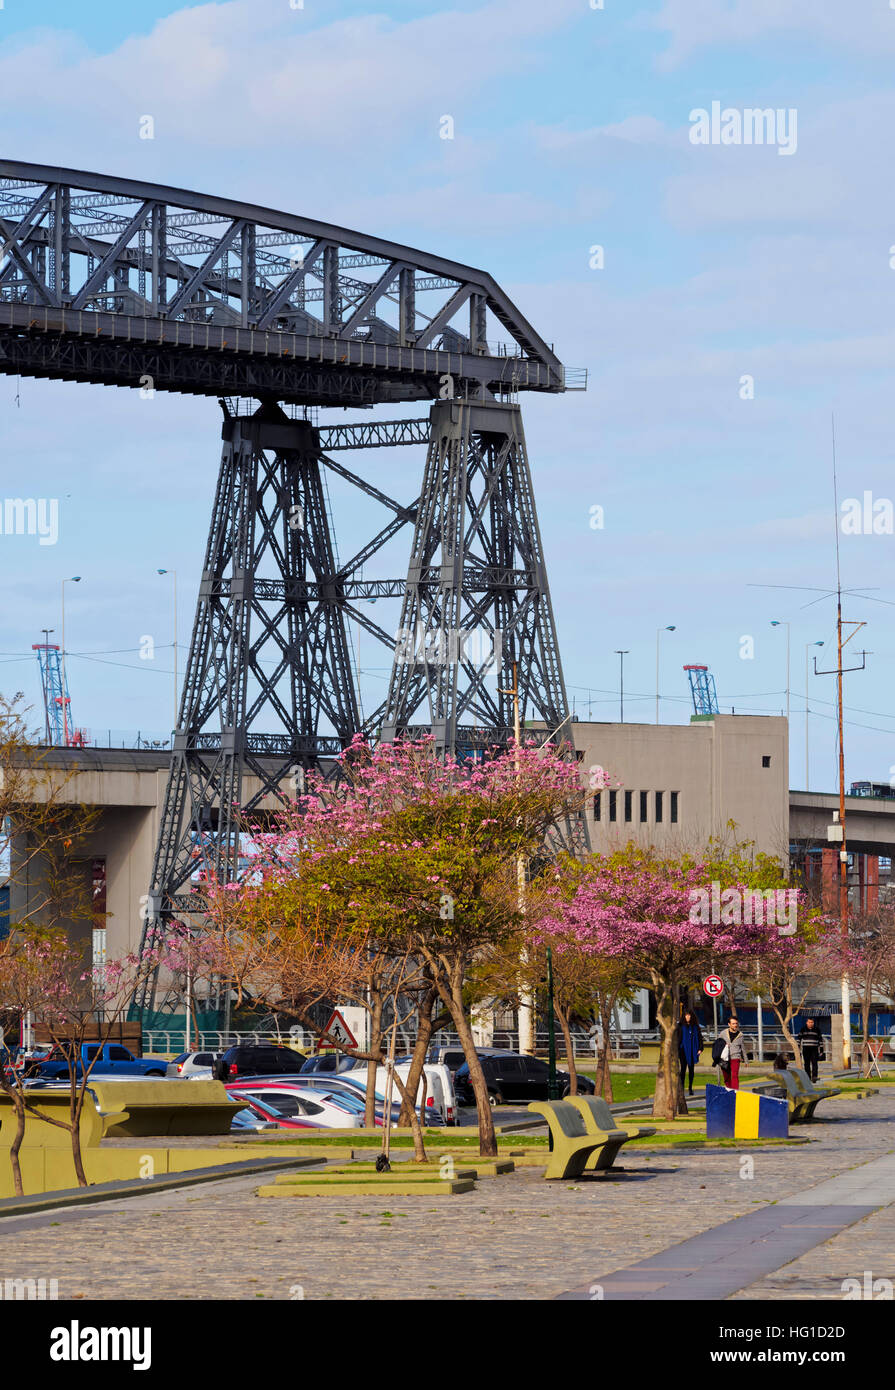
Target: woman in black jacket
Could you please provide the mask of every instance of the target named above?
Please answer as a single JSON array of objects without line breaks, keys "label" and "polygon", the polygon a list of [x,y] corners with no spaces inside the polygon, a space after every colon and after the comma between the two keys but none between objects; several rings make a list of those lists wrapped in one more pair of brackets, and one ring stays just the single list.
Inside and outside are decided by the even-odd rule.
[{"label": "woman in black jacket", "polygon": [[681,1083],[683,1089],[685,1082],[686,1074],[689,1073],[689,1095],[693,1096],[694,1069],[703,1046],[703,1039],[698,1020],[691,1010],[686,1010],[679,1024],[679,1052]]}]

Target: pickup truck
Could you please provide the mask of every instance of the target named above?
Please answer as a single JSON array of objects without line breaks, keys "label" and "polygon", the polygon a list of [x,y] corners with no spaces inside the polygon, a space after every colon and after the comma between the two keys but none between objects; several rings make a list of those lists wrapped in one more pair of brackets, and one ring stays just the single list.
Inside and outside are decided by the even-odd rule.
[{"label": "pickup truck", "polygon": [[[76,1073],[78,1077],[82,1076],[84,1067],[93,1064],[90,1075],[124,1077],[151,1076],[164,1077],[167,1065],[165,1059],[150,1056],[137,1058],[126,1048],[118,1044],[106,1043],[101,1045],[95,1044],[83,1044],[80,1050],[81,1056],[76,1065]],[[34,1063],[26,1069],[26,1074],[43,1080],[58,1079],[68,1079],[70,1074],[70,1060],[61,1049],[54,1048],[46,1058]]]}]

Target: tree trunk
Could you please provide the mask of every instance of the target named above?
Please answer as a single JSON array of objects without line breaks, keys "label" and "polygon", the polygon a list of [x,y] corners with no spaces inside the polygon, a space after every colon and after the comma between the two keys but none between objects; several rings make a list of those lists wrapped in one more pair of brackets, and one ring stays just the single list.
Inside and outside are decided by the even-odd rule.
[{"label": "tree trunk", "polygon": [[75,1082],[73,1079],[72,1084],[73,1090],[71,1116],[72,1122],[70,1127],[73,1159],[78,1185],[86,1188],[88,1182],[84,1168],[81,1147],[80,1118],[86,1092],[82,1088],[76,1099],[74,1093]]},{"label": "tree trunk", "polygon": [[462,996],[465,961],[465,952],[448,963],[442,955],[437,955],[429,949],[425,941],[420,941],[421,952],[429,965],[440,998],[449,1012],[460,1041],[469,1070],[471,1084],[476,1095],[477,1115],[480,1140],[480,1157],[497,1158],[497,1146],[492,1112],[484,1076],[476,1049],[470,1025],[464,1010]]},{"label": "tree trunk", "polygon": [[24,1192],[19,1155],[24,1138],[26,1121],[24,1105],[19,1097],[13,1097],[16,1110],[16,1131],[10,1149],[10,1158],[15,1196],[23,1196]]},{"label": "tree trunk", "polygon": [[778,1020],[784,1038],[789,1047],[793,1050],[795,1065],[801,1066],[801,1051],[790,1026],[792,1016],[788,1008],[782,1007],[772,999],[771,1006]]},{"label": "tree trunk", "polygon": [[492,1110],[486,1083],[469,1023],[464,1010],[462,996],[464,961],[451,961],[447,983],[439,971],[435,977],[440,996],[450,1013],[468,1064],[471,1084],[475,1092],[480,1143],[480,1157],[494,1158],[498,1155]]},{"label": "tree trunk", "polygon": [[578,1088],[577,1083],[577,1070],[575,1062],[573,1042],[571,1032],[568,1013],[558,1005],[554,1008],[556,1016],[559,1020],[566,1050],[568,1069],[570,1078],[569,1095],[577,1095]]},{"label": "tree trunk", "polygon": [[872,989],[868,986],[863,995],[861,1003],[862,1033],[862,1056],[861,1073],[862,1077],[869,1077],[871,1071],[870,1062],[869,1035],[869,1025]]},{"label": "tree trunk", "polygon": [[596,1091],[611,1104],[614,1099],[610,1062],[611,1057],[610,1033],[612,1013],[617,995],[617,990],[607,994],[602,992],[598,997],[598,1003],[603,1040],[600,1061],[600,1077]]},{"label": "tree trunk", "polygon": [[425,1149],[422,1129],[413,1099],[415,1094],[410,1091],[409,1085],[405,1085],[395,1071],[393,1075],[393,1081],[399,1092],[402,1103],[400,1120],[407,1109],[409,1113],[409,1124],[412,1133],[414,1148],[414,1161],[418,1163],[428,1163],[428,1157]]},{"label": "tree trunk", "polygon": [[433,1009],[437,995],[433,988],[426,991],[420,1000],[418,1011],[418,1029],[406,1086],[406,1096],[402,1096],[402,1104],[398,1122],[401,1126],[413,1124],[411,1117],[415,1112],[415,1101],[433,1030],[432,1025]]},{"label": "tree trunk", "polygon": [[676,988],[660,984],[656,989],[657,1009],[657,1020],[661,1034],[661,1047],[656,1079],[656,1086],[652,1115],[656,1117],[674,1119],[676,1115],[689,1113],[683,1093],[677,1044],[678,1036],[678,997]]},{"label": "tree trunk", "polygon": [[[377,1069],[381,1059],[382,1039],[382,996],[378,974],[372,978],[369,991],[370,1009],[370,1051],[373,1055],[367,1064],[364,1128],[375,1129],[375,1117],[376,1099],[375,1094]],[[390,1124],[390,1115],[383,1114],[383,1124]]]}]

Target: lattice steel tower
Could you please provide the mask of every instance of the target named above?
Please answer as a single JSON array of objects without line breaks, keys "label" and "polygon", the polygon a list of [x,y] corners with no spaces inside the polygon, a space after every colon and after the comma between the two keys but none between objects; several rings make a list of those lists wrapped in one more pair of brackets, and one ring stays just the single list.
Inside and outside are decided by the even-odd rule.
[{"label": "lattice steel tower", "polygon": [[[506,741],[513,723],[502,674],[518,666],[521,717],[554,728],[569,717],[518,399],[523,391],[582,389],[488,273],[359,232],[232,201],[103,175],[0,161],[0,224],[6,259],[0,266],[0,372],[219,397],[224,405],[223,449],[143,931],[144,944],[171,918],[203,910],[202,875],[236,876],[240,863],[239,814],[265,810],[295,794],[304,768],[329,766],[358,729],[374,739],[431,731],[447,756]],[[420,495],[405,503],[330,457],[338,450],[426,443],[428,450]],[[340,562],[328,502],[328,472],[354,487],[389,516],[350,560]],[[388,692],[380,707],[362,719],[347,624],[350,619],[384,644],[392,659]],[[427,403],[430,417],[316,426],[309,409]],[[414,529],[407,578],[362,578],[364,567],[408,524]],[[391,599],[402,604],[392,631],[374,621],[363,599]],[[141,1011],[151,1005],[151,989],[134,1002]]]}]

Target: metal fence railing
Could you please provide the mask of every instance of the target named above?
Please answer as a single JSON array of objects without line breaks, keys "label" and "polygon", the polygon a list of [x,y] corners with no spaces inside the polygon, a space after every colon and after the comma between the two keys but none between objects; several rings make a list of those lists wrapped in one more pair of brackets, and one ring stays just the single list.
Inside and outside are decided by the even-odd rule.
[{"label": "metal fence railing", "polygon": [[[301,1051],[313,1051],[316,1045],[314,1035],[304,1028],[293,1032],[235,1031],[191,1030],[189,1044],[191,1050],[217,1052],[223,1051],[233,1045],[283,1045],[293,1047]],[[142,1044],[144,1054],[158,1053],[176,1055],[186,1050],[186,1033],[184,1028],[167,1030],[154,1029],[143,1031]]]}]

